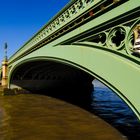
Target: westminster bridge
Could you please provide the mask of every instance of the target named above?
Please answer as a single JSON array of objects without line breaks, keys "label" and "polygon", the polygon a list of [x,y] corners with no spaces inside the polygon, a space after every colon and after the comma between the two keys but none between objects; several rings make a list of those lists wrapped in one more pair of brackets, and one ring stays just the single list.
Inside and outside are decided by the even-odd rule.
[{"label": "westminster bridge", "polygon": [[139,38],[140,30],[140,0],[72,0],[54,17],[15,53],[7,60],[6,58],[3,62],[1,70],[2,85],[11,89],[18,88],[25,89],[31,91],[62,89],[81,88],[83,89],[90,88],[93,80],[97,79],[113,90],[116,94],[124,100],[137,116],[140,120],[140,94],[139,96],[140,88],[140,60],[139,56],[140,50],[140,42]]}]

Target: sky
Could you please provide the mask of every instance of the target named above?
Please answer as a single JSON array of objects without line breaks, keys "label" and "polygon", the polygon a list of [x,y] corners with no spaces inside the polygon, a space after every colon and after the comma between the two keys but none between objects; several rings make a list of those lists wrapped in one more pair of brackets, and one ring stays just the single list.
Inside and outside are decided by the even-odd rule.
[{"label": "sky", "polygon": [[12,55],[22,46],[36,33],[54,16],[71,0],[0,0],[0,63],[1,63],[4,57],[4,44],[7,43],[8,45],[8,50],[7,52],[9,58]]}]

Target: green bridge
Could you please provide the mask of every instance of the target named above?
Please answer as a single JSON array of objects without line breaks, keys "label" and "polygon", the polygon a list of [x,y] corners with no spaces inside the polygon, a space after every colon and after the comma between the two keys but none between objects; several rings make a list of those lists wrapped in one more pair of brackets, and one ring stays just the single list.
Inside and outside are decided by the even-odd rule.
[{"label": "green bridge", "polygon": [[[31,91],[44,91],[56,89],[79,89],[77,88],[86,89],[92,88],[91,87],[93,79],[97,79],[103,83],[111,89],[127,103],[140,120],[140,53],[140,0],[72,0],[67,5],[25,44],[12,56],[9,59],[4,61],[2,67],[6,71],[0,70],[2,80],[8,80],[3,85],[7,85],[9,89],[18,88],[25,89]],[[8,70],[5,68],[8,64]]]}]

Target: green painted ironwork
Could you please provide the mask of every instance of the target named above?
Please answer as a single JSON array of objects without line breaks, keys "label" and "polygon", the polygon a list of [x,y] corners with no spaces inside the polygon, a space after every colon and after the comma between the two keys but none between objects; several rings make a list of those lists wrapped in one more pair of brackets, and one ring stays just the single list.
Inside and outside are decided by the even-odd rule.
[{"label": "green painted ironwork", "polygon": [[13,71],[21,65],[29,61],[43,60],[48,61],[56,61],[67,64],[80,69],[90,74],[102,82],[109,87],[114,91],[128,104],[138,117],[140,120],[140,110],[139,97],[140,85],[139,87],[140,79],[140,55],[135,53],[134,52],[135,41],[134,36],[134,31],[136,27],[140,24],[140,1],[138,0],[73,0],[53,18],[37,33],[14,54],[9,60],[9,88],[10,86],[10,79]]},{"label": "green painted ironwork", "polygon": [[[111,22],[117,22],[117,19],[114,18],[116,18],[122,14],[128,13],[132,10],[138,7],[138,4],[133,5],[131,0],[94,0],[96,1],[90,0],[86,1],[82,0],[75,0],[71,2],[51,20],[36,34],[11,57],[9,63],[27,55],[33,51],[45,45],[46,44],[52,44],[52,46],[65,42],[71,38],[80,35],[84,33],[82,32],[89,32],[89,30],[93,30],[98,28],[101,31],[103,26],[106,26],[103,28],[108,28],[107,25]],[[69,37],[64,38],[59,41],[58,42],[58,38],[60,38],[65,35]],[[126,7],[125,12],[123,7]],[[94,32],[95,35],[98,32]],[[128,8],[128,5],[132,5],[130,6]],[[71,35],[67,34],[69,33],[73,35]],[[124,15],[125,19],[126,15]],[[118,20],[120,20],[119,17]]]},{"label": "green painted ironwork", "polygon": [[108,52],[108,49],[98,49],[102,46],[97,46],[97,44],[92,44],[82,43],[84,44],[67,45],[63,46],[49,47],[44,47],[24,57],[20,60],[16,61],[12,66],[10,73],[10,75],[11,75],[13,71],[21,65],[27,62],[32,61],[40,60],[53,61],[57,61],[61,63],[64,63],[83,70],[96,78],[102,82],[118,94],[131,108],[140,119],[140,115],[139,94],[140,88],[139,84],[140,80],[140,74],[139,65],[124,57],[120,54],[117,54],[112,51],[113,52]]}]

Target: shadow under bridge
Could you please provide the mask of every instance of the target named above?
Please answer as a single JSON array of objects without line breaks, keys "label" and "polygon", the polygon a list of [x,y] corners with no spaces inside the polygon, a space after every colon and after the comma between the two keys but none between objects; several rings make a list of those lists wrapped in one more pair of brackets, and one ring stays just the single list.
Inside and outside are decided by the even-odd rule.
[{"label": "shadow under bridge", "polygon": [[62,63],[54,61],[37,60],[35,61],[27,62],[20,65],[16,67],[12,73],[10,83],[10,88],[21,88],[29,91],[33,93],[41,94],[45,94],[51,96],[73,102],[73,103],[78,104],[85,103],[85,102],[89,104],[91,99],[91,95],[93,88],[92,82],[94,78],[92,76],[85,72],[79,69],[69,65]]}]

